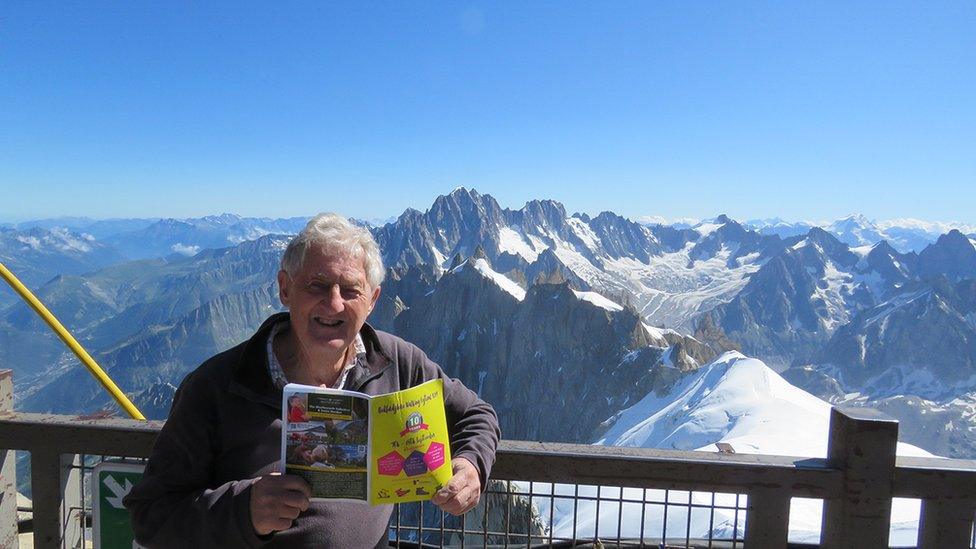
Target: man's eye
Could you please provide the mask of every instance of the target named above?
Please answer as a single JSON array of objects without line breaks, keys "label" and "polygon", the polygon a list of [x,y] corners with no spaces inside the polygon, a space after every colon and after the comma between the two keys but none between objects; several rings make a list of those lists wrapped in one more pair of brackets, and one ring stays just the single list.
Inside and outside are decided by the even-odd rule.
[{"label": "man's eye", "polygon": [[349,299],[353,299],[359,297],[362,293],[356,288],[344,288],[341,290],[343,298]]}]

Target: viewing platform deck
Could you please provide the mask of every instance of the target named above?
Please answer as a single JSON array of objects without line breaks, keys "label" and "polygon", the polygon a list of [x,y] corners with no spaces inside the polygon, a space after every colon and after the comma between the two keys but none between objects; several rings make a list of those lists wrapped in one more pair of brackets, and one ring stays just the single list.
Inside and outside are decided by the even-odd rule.
[{"label": "viewing platform deck", "polygon": [[[417,505],[399,507],[391,524],[391,546],[523,547],[552,546],[658,547],[787,547],[792,497],[824,500],[820,547],[866,549],[888,547],[892,498],[914,498],[922,501],[917,546],[927,548],[973,547],[973,521],[976,510],[976,460],[895,457],[898,423],[868,409],[836,409],[832,410],[827,459],[816,458],[662,450],[502,440],[492,474],[493,481],[478,508],[460,519]],[[90,543],[91,502],[87,482],[94,463],[108,458],[141,459],[148,456],[162,423],[93,416],[69,416],[13,412],[9,371],[0,375],[0,432],[2,496],[0,500],[0,547],[15,547],[18,540],[14,449],[30,451],[33,545],[38,548],[79,547]],[[691,529],[692,521],[710,520],[709,526],[718,526],[717,513],[734,521],[725,536],[716,535],[717,528],[707,528],[711,537],[703,538]],[[617,523],[607,525],[608,508]]]}]

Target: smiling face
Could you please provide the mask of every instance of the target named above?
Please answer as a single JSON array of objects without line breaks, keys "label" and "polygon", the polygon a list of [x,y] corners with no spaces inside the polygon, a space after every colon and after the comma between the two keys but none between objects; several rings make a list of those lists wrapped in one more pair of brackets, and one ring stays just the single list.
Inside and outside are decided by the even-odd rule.
[{"label": "smiling face", "polygon": [[370,288],[361,256],[335,255],[325,255],[319,247],[313,246],[306,251],[303,265],[300,271],[291,275],[282,270],[278,274],[280,301],[290,310],[291,324],[302,355],[319,363],[326,361],[322,366],[330,367],[342,359],[358,333],[379,296],[380,288]]}]

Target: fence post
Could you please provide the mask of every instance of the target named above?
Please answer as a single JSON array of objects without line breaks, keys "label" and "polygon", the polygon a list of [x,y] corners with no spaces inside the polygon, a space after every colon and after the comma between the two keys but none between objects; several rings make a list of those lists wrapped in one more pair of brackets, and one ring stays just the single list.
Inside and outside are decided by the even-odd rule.
[{"label": "fence post", "polygon": [[776,489],[757,489],[749,493],[745,529],[745,547],[749,549],[754,548],[778,548],[783,549],[787,548],[791,495],[788,490]]},{"label": "fence post", "polygon": [[61,492],[62,496],[60,513],[62,528],[62,547],[80,547],[83,539],[82,531],[85,527],[86,514],[82,483],[83,477],[82,463],[83,456],[75,454],[62,454],[60,458],[61,472]]},{"label": "fence post", "polygon": [[[0,547],[10,547],[15,549],[19,546],[18,537],[17,512],[16,453],[12,450],[0,449]],[[13,410],[13,397],[12,370],[0,370],[0,413]]]},{"label": "fence post", "polygon": [[827,455],[828,464],[844,471],[844,478],[841,495],[824,501],[821,546],[825,549],[855,548],[859,549],[888,548],[898,425],[897,421],[875,410],[864,408],[835,408],[831,410]]},{"label": "fence post", "polygon": [[919,549],[934,549],[946,547],[969,547],[973,530],[974,518],[976,511],[976,501],[964,499],[957,500],[923,500],[919,527],[918,544]]},{"label": "fence post", "polygon": [[31,482],[33,506],[34,546],[39,549],[55,549],[61,546],[60,534],[61,532],[60,523],[61,485],[60,481],[61,471],[61,456],[54,450],[36,450],[31,452]]},{"label": "fence post", "polygon": [[79,459],[75,454],[63,454],[50,450],[39,450],[31,452],[31,473],[33,500],[34,544],[38,549],[69,547],[76,547],[81,540],[81,531],[84,514],[81,497]]}]

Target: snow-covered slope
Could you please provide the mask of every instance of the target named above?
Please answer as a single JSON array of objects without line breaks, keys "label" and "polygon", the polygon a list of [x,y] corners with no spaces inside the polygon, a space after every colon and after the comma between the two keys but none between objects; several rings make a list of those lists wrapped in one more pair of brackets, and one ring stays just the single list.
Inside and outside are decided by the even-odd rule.
[{"label": "snow-covered slope", "polygon": [[502,289],[520,301],[524,300],[526,291],[514,282],[503,275],[492,270],[487,261],[483,258],[476,258],[473,264],[474,269],[497,284]]},{"label": "snow-covered slope", "polygon": [[[826,457],[830,408],[829,404],[791,385],[762,362],[735,352],[728,352],[678,383],[667,396],[649,395],[613,418],[613,424],[596,444],[716,452],[716,442],[725,442],[741,453],[819,457]],[[576,533],[591,536],[598,519],[600,536],[617,537],[617,506],[602,503],[598,517],[595,502],[580,501],[577,510]],[[790,537],[792,541],[816,541],[819,536],[822,506],[818,501],[797,499],[792,503]],[[919,507],[917,502],[896,500],[893,510],[892,545],[910,545],[915,543]],[[624,490],[624,498],[659,502],[643,510],[645,534],[659,536],[664,523],[663,508],[660,504],[662,494],[655,491]],[[715,536],[730,536],[734,525],[743,535],[743,514],[736,520],[734,511],[718,509],[711,529]],[[556,536],[573,530],[573,503],[563,504],[557,501],[553,516]],[[640,532],[641,505],[623,508],[622,537],[637,537]],[[685,537],[688,522],[684,510],[674,507],[668,510],[668,536]],[[707,537],[710,518],[706,515],[692,515],[690,537]],[[929,453],[911,445],[898,443],[898,455],[932,457]],[[706,505],[711,503],[711,494],[691,494],[694,503]],[[601,497],[616,498],[620,489],[602,488]],[[687,501],[689,495],[672,493],[669,497]]]}]

